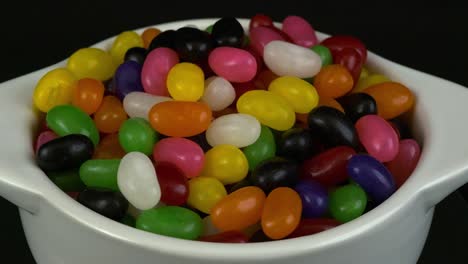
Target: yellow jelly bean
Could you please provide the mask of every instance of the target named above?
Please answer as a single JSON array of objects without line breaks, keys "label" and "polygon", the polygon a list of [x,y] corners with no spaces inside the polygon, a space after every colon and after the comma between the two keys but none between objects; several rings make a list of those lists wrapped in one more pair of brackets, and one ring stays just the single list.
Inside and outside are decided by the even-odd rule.
[{"label": "yellow jelly bean", "polygon": [[246,177],[248,173],[248,162],[243,152],[238,148],[232,145],[222,144],[214,147],[205,153],[205,162],[203,171],[202,175],[215,178],[219,180],[224,184],[228,184],[235,183],[240,181]]},{"label": "yellow jelly bean", "polygon": [[379,74],[372,74],[364,78],[359,79],[359,80],[356,85],[351,92],[352,93],[356,93],[361,92],[365,89],[376,84],[392,81],[390,79],[383,75]]},{"label": "yellow jelly bean", "polygon": [[360,79],[367,77],[370,75],[370,71],[365,67],[362,67],[361,72],[359,78]]},{"label": "yellow jelly bean", "polygon": [[48,112],[52,108],[58,105],[67,104],[71,102],[72,98],[72,93],[74,85],[76,78],[72,72],[65,68],[58,68],[48,72],[40,79],[35,88],[33,96],[33,101],[36,108],[43,112]]},{"label": "yellow jelly bean", "polygon": [[283,97],[293,108],[294,112],[299,113],[309,113],[313,108],[317,106],[319,101],[319,97],[315,87],[306,81],[297,77],[289,76],[284,76],[276,79],[269,84],[268,90]]},{"label": "yellow jelly bean", "polygon": [[209,214],[212,207],[219,201],[224,198],[227,194],[226,190],[224,186],[218,179],[209,177],[197,177],[192,179],[188,182],[189,186],[189,194],[187,204],[192,207],[205,213]]},{"label": "yellow jelly bean", "polygon": [[124,60],[125,53],[126,53],[128,49],[135,47],[143,47],[144,45],[142,37],[135,32],[133,31],[124,31],[118,35],[114,41],[112,46],[110,50],[110,53],[113,58],[118,65],[120,65]]},{"label": "yellow jelly bean", "polygon": [[273,92],[261,90],[254,90],[244,93],[237,102],[237,109],[239,113],[249,114],[257,118],[260,122],[260,123],[276,130],[283,131],[290,129],[295,124],[295,114],[291,105],[282,97]]},{"label": "yellow jelly bean", "polygon": [[116,65],[113,61],[112,57],[106,52],[100,49],[96,48],[82,48],[77,51],[70,56],[67,63],[67,67],[78,79],[89,78],[96,79],[102,81],[110,79],[113,75],[116,69]]},{"label": "yellow jelly bean", "polygon": [[176,100],[187,101],[198,101],[202,96],[204,92],[204,74],[201,68],[194,64],[185,62],[177,64],[169,71],[167,79],[167,83],[168,91],[172,98]]}]

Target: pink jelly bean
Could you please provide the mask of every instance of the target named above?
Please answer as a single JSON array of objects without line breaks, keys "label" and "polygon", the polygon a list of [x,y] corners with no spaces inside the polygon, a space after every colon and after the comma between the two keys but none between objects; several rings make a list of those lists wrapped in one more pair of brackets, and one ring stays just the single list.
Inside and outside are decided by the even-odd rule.
[{"label": "pink jelly bean", "polygon": [[171,137],[160,140],[155,146],[153,152],[153,158],[156,163],[161,162],[167,162],[171,163],[176,166],[184,173],[187,178],[190,178],[198,176],[203,168],[204,162],[204,153],[202,149],[199,145],[192,141],[188,139],[182,138]]},{"label": "pink jelly bean", "polygon": [[396,157],[391,161],[385,164],[388,169],[394,177],[397,187],[400,187],[409,177],[417,166],[421,154],[421,150],[419,144],[413,139],[405,139],[400,141],[399,146],[399,151]]},{"label": "pink jelly bean", "polygon": [[168,73],[173,66],[179,62],[179,58],[177,53],[171,49],[163,47],[152,50],[149,54],[148,54],[143,65],[141,73],[141,81],[145,92],[156,95],[163,96],[169,96],[168,90],[166,84],[167,77]]},{"label": "pink jelly bean", "polygon": [[282,25],[282,29],[292,40],[296,44],[305,47],[312,47],[318,43],[318,39],[316,35],[315,31],[311,25],[304,19],[298,16],[287,16],[283,21]]},{"label": "pink jelly bean", "polygon": [[54,139],[58,138],[58,135],[53,132],[54,131],[48,130],[44,130],[46,131],[41,132],[37,138],[35,148],[35,150],[36,154],[37,152],[42,145]]},{"label": "pink jelly bean", "polygon": [[280,34],[276,32],[272,29],[268,27],[261,26],[259,27],[253,28],[251,32],[250,33],[250,44],[255,51],[262,56],[263,56],[263,51],[265,46],[270,42],[274,40],[285,40]]},{"label": "pink jelly bean", "polygon": [[377,115],[367,115],[360,118],[355,125],[357,133],[361,143],[370,155],[382,162],[387,162],[393,160],[396,156],[398,154],[399,148],[398,136],[392,126],[384,119]]},{"label": "pink jelly bean", "polygon": [[255,57],[249,52],[241,49],[230,47],[218,47],[211,52],[208,59],[210,66],[215,73],[229,81],[234,82],[247,82],[251,80],[255,77],[257,70],[257,65]]}]

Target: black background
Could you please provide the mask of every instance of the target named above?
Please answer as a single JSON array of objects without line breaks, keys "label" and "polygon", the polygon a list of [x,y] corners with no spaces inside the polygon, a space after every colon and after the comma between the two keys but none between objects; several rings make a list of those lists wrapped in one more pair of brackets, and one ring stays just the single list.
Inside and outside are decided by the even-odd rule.
[{"label": "black background", "polygon": [[[275,21],[280,21],[287,15],[299,15],[309,20],[316,30],[330,34],[350,34],[360,38],[367,46],[369,50],[398,63],[468,86],[468,10],[462,0],[455,4],[445,1],[435,4],[424,2],[411,2],[377,1],[370,3],[359,1],[347,1],[343,4],[335,1],[233,1],[156,1],[126,1],[122,3],[102,1],[91,2],[81,1],[66,1],[56,2],[48,1],[28,2],[18,1],[6,4],[2,3],[0,19],[0,55],[1,61],[0,82],[22,75],[60,61],[71,55],[74,51],[124,31],[176,20],[195,18],[231,16],[248,18],[259,12],[270,15]],[[451,195],[436,207],[436,213],[427,243],[419,263],[423,264],[442,263],[467,263],[466,242],[468,235],[468,194],[466,186]],[[34,263],[26,243],[16,207],[0,197],[0,245],[3,259],[13,259],[15,263]]]}]

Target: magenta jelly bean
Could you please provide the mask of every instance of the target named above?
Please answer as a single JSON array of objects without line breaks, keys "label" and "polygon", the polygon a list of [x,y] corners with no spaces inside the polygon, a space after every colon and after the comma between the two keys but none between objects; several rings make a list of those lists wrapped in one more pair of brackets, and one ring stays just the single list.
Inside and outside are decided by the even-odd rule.
[{"label": "magenta jelly bean", "polygon": [[179,63],[179,58],[177,53],[173,50],[169,48],[161,47],[153,50],[148,54],[143,65],[141,75],[141,81],[145,92],[155,95],[164,96],[169,96],[168,90],[166,84],[167,77],[168,73],[173,66]]},{"label": "magenta jelly bean", "polygon": [[250,33],[250,44],[255,51],[262,56],[263,56],[263,51],[265,46],[272,41],[277,40],[284,40],[284,39],[280,34],[276,32],[272,29],[268,27],[261,26],[259,27],[253,28],[251,32]]},{"label": "magenta jelly bean", "polygon": [[180,169],[184,173],[187,178],[190,178],[198,176],[203,168],[205,158],[204,153],[202,149],[199,145],[192,141],[184,138],[171,137],[160,140],[155,146],[153,152],[153,158],[156,163],[161,162],[167,162],[171,163]]},{"label": "magenta jelly bean", "polygon": [[392,126],[388,122],[378,115],[367,115],[360,118],[355,125],[358,136],[362,144],[369,154],[381,162],[387,162],[393,160],[398,153],[399,147],[398,136]]},{"label": "magenta jelly bean", "polygon": [[391,161],[385,164],[386,166],[393,176],[396,184],[398,188],[406,181],[413,172],[417,165],[421,154],[421,150],[419,144],[413,139],[405,139],[400,141],[399,146],[399,151],[396,157]]},{"label": "magenta jelly bean", "polygon": [[311,25],[307,21],[301,17],[297,16],[288,16],[283,20],[282,25],[282,31],[286,33],[292,40],[296,44],[305,47],[311,47],[317,44],[318,40],[315,31]]},{"label": "magenta jelly bean", "polygon": [[35,146],[35,150],[36,154],[37,152],[42,145],[52,140],[57,138],[58,136],[57,134],[50,130],[46,130],[42,132],[41,132],[37,138]]},{"label": "magenta jelly bean", "polygon": [[230,47],[218,47],[211,52],[209,56],[209,64],[212,70],[218,75],[224,78],[229,81],[234,82],[247,82],[251,80],[255,77],[257,70],[257,65],[255,57],[249,52],[241,49]]}]

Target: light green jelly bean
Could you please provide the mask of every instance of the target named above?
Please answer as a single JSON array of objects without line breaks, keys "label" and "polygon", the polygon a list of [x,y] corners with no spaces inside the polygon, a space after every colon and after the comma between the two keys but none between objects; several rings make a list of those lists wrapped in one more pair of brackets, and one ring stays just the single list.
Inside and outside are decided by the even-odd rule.
[{"label": "light green jelly bean", "polygon": [[263,125],[261,127],[261,132],[259,138],[252,144],[244,148],[243,152],[247,159],[249,166],[250,171],[254,169],[259,163],[267,159],[274,157],[276,152],[276,145],[274,136],[271,130],[267,126]]},{"label": "light green jelly bean", "polygon": [[127,153],[137,151],[149,155],[153,152],[153,148],[158,140],[158,134],[144,118],[135,117],[127,120],[122,124],[119,130],[119,141],[122,147]]},{"label": "light green jelly bean", "polygon": [[112,189],[110,190],[119,191],[117,180],[117,174],[118,168],[120,164],[120,159],[96,159],[92,160],[89,160],[83,163],[80,168],[79,172],[79,176],[86,186],[90,187]]}]

